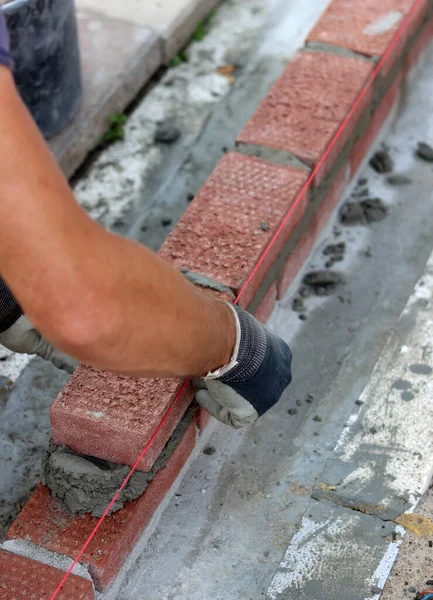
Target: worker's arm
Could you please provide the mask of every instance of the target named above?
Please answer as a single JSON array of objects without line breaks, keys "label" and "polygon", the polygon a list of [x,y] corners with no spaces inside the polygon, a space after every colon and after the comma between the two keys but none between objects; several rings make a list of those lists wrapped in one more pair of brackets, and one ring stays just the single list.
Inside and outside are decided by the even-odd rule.
[{"label": "worker's arm", "polygon": [[137,375],[202,375],[229,362],[235,342],[235,326],[230,309],[223,303],[212,299],[200,292],[172,267],[141,245],[111,234],[90,219],[78,204],[17,93],[9,70],[0,67],[0,221],[1,225],[0,248],[1,273],[31,322],[50,342],[79,360],[108,370]]},{"label": "worker's arm", "polygon": [[69,187],[17,93],[10,70],[0,65],[0,272],[25,314],[0,335],[0,342],[11,347],[22,344],[20,351],[27,352],[28,334],[46,338],[51,344],[80,361],[107,370],[135,376],[194,376],[203,378],[197,399],[217,418],[236,427],[252,423],[278,401],[291,380],[291,355],[288,346],[241,309],[232,307],[201,292],[167,263],[141,245],[109,233],[89,218],[75,200]]}]

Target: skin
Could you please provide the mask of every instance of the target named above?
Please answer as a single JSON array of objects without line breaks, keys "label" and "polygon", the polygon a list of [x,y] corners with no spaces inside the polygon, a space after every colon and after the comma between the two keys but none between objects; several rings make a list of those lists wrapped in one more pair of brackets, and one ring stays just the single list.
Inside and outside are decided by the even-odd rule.
[{"label": "skin", "polygon": [[230,362],[235,342],[235,325],[231,310],[227,305],[196,288],[166,262],[143,246],[110,233],[89,218],[78,204],[43,139],[16,91],[12,76],[8,69],[0,67],[0,221],[3,225],[0,240],[0,257],[1,273],[31,322],[52,344],[82,362],[107,370],[133,376],[201,376]]}]

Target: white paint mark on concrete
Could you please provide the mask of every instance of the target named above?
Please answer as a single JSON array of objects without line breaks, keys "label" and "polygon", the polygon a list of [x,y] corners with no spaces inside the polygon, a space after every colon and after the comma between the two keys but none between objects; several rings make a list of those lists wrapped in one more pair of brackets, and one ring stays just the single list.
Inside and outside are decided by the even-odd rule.
[{"label": "white paint mark on concrete", "polygon": [[387,13],[387,14],[372,22],[365,28],[364,27],[363,33],[367,35],[379,35],[388,31],[395,27],[399,23],[403,16],[403,14],[399,11],[391,11]]},{"label": "white paint mark on concrete", "polygon": [[[370,581],[371,586],[373,586],[383,590],[390,573],[395,562],[401,545],[406,534],[405,529],[399,525],[396,528],[396,534],[400,537],[396,541],[390,543],[384,556],[373,575]],[[381,592],[368,598],[364,600],[380,600]]]},{"label": "white paint mark on concrete", "polygon": [[[430,300],[433,292],[433,253],[427,264],[425,272],[419,281],[402,314],[400,322],[410,315],[410,326],[402,346],[400,331],[392,335],[376,366],[371,379],[360,398],[363,403],[361,427],[357,415],[349,430],[346,429],[335,448],[340,460],[348,463],[355,460],[359,467],[349,476],[351,482],[356,482],[361,487],[366,485],[365,476],[370,468],[372,482],[376,475],[370,464],[374,457],[382,457],[383,475],[396,498],[409,494],[409,502],[414,507],[431,482],[433,459],[433,439],[430,433],[433,426],[433,407],[431,400],[433,393],[433,379],[428,373],[428,367],[433,368],[433,304]],[[409,367],[415,364],[425,365],[427,375],[414,374]],[[398,389],[399,380],[407,381],[407,389]],[[350,483],[347,478],[342,485]],[[407,331],[402,325],[401,331]]]}]

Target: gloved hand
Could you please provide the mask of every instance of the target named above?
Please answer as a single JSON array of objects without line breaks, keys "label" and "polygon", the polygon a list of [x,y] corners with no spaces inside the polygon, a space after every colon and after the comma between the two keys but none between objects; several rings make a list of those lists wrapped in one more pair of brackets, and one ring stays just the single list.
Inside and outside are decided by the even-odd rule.
[{"label": "gloved hand", "polygon": [[31,324],[24,314],[8,329],[0,334],[0,343],[11,351],[24,354],[37,355],[46,360],[51,362],[58,368],[72,374],[79,362],[69,357],[51,346]]},{"label": "gloved hand", "polygon": [[229,305],[234,314],[237,332],[237,340],[231,363],[202,379],[194,382],[195,387],[199,390],[196,395],[196,401],[218,420],[235,428],[240,428],[252,424],[277,403],[292,381],[291,368],[292,355],[288,345],[280,338],[260,323],[250,314],[238,307]]}]

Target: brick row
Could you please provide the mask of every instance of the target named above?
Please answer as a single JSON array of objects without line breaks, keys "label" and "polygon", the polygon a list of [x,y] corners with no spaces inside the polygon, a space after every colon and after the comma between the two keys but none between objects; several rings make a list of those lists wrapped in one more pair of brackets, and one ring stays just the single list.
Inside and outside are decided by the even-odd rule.
[{"label": "brick row", "polygon": [[[194,448],[196,440],[196,431],[195,424],[191,424],[173,454],[168,460],[165,468],[161,469],[140,498],[125,505],[123,509],[106,518],[79,561],[89,569],[97,591],[104,591],[117,575],[127,556],[150,521],[154,513],[174,482]],[[76,556],[99,521],[90,515],[72,516],[60,501],[54,498],[45,486],[39,485],[6,535],[8,540],[20,540],[31,542],[37,546],[72,558]],[[43,585],[53,593],[56,586],[54,578]],[[73,596],[65,596],[70,600],[75,600]],[[83,596],[83,600],[87,600],[87,596]],[[82,600],[78,595],[77,600]]]},{"label": "brick row", "polygon": [[[0,597],[4,600],[49,600],[61,582],[64,576],[64,572],[33,560],[0,550]],[[94,600],[94,595],[92,582],[77,576],[71,575],[58,595],[56,600]]]}]

